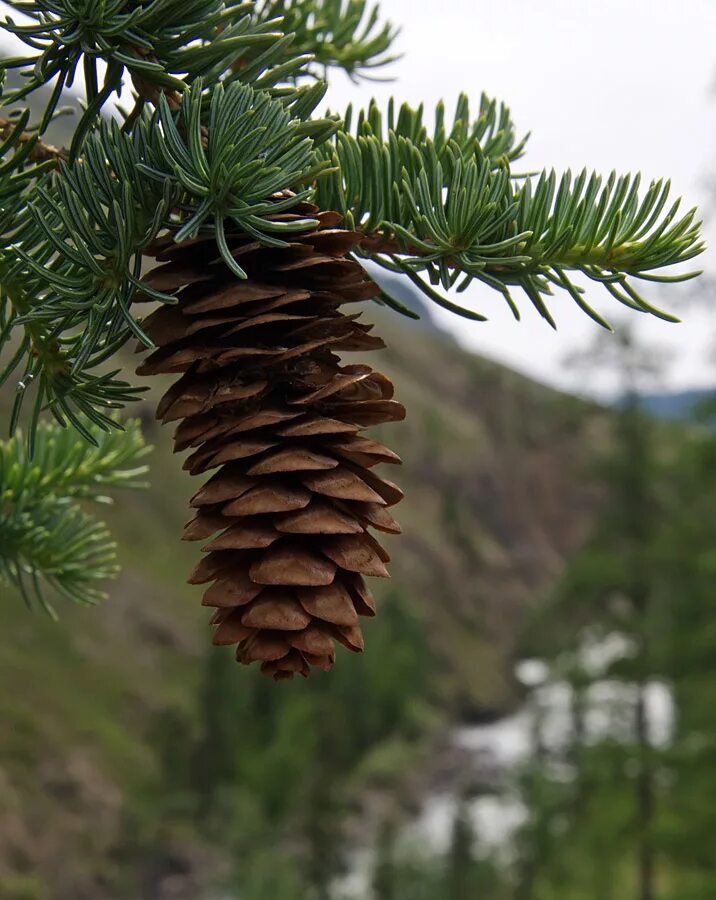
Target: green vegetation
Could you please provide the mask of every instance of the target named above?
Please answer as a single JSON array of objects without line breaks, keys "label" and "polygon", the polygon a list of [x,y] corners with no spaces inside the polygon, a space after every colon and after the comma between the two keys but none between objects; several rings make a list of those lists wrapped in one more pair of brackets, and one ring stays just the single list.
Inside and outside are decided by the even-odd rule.
[{"label": "green vegetation", "polygon": [[[652,858],[655,900],[706,900],[714,878],[713,860],[696,835],[711,832],[713,772],[713,554],[716,442],[709,427],[652,424],[636,404],[616,415],[546,389],[459,349],[441,336],[414,327],[408,340],[384,353],[384,364],[415,411],[402,438],[411,447],[401,481],[408,490],[407,532],[395,555],[397,575],[381,596],[381,615],[370,625],[367,652],[325,677],[281,689],[237,667],[223,648],[206,650],[206,617],[190,587],[176,586],[176,568],[188,569],[193,549],[173,543],[177,524],[185,514],[185,483],[146,407],[145,430],[158,449],[150,459],[154,491],[126,493],[107,518],[119,541],[124,573],[105,605],[89,610],[62,606],[59,626],[40,614],[27,617],[12,591],[1,605],[0,682],[0,894],[13,900],[156,899],[172,884],[192,900],[222,893],[255,900],[333,897],[330,885],[351,866],[356,843],[371,839],[356,823],[371,821],[369,797],[391,795],[398,811],[384,831],[373,879],[376,900],[471,900],[486,893],[495,900],[620,900],[637,895],[644,848]],[[455,718],[508,710],[518,699],[509,671],[527,608],[531,608],[523,649],[555,660],[555,672],[584,697],[594,676],[583,670],[574,651],[584,635],[622,633],[644,651],[613,663],[604,676],[630,686],[655,679],[670,685],[678,708],[676,732],[669,745],[586,740],[577,701],[572,741],[566,752],[577,778],[566,780],[539,754],[518,783],[530,813],[508,867],[474,844],[464,806],[455,824],[452,849],[444,859],[417,853],[399,842],[404,774],[421,768],[430,754],[430,736]],[[650,511],[648,531],[628,538],[624,505],[640,483]],[[654,795],[653,813],[640,813],[638,786],[645,763]],[[646,583],[649,604],[638,616],[621,595]],[[625,581],[635,545],[649,565]],[[540,593],[554,600],[533,607]]]},{"label": "green vegetation", "polygon": [[38,426],[31,450],[20,434],[0,445],[0,540],[3,550],[0,560],[0,581],[15,586],[29,607],[39,603],[51,615],[56,615],[45,597],[44,584],[66,599],[85,605],[93,605],[107,598],[101,583],[117,574],[116,547],[104,525],[83,510],[78,501],[94,501],[97,505],[113,502],[107,490],[147,486],[137,479],[147,474],[148,468],[137,464],[148,453],[137,421],[126,423],[123,431],[105,432],[95,427],[90,430],[91,444],[75,432],[44,423]]},{"label": "green vegetation", "polygon": [[[600,510],[588,541],[570,562],[556,590],[529,620],[526,641],[530,651],[550,660],[553,679],[569,692],[569,727],[564,746],[544,746],[539,693],[534,696],[537,735],[533,755],[517,782],[528,816],[516,837],[514,863],[505,870],[503,887],[490,896],[532,900],[707,900],[716,886],[716,863],[708,849],[714,822],[712,797],[716,784],[716,646],[713,537],[716,526],[716,440],[712,407],[687,429],[657,424],[644,412],[639,393],[640,369],[654,355],[635,346],[628,335],[601,345],[599,359],[621,373],[623,401],[613,418],[610,440],[599,457],[592,476],[601,493]],[[656,691],[673,702],[673,723],[668,709],[655,705]],[[613,700],[597,699],[607,688]],[[596,658],[584,650],[601,646]],[[618,652],[606,653],[610,640]]]},{"label": "green vegetation", "polygon": [[[149,460],[152,491],[126,493],[106,517],[118,540],[123,573],[105,604],[91,610],[62,606],[59,626],[40,614],[28,616],[12,590],[0,605],[0,749],[0,885],[38,883],[38,898],[157,898],[158,883],[177,877],[194,900],[208,884],[239,885],[248,899],[304,896],[296,886],[314,882],[325,840],[331,842],[329,871],[341,871],[349,861],[351,821],[359,814],[361,797],[396,790],[407,770],[419,766],[428,752],[428,736],[447,719],[509,708],[517,699],[507,663],[515,648],[515,628],[537,585],[547,587],[589,521],[590,491],[580,485],[582,462],[605,417],[598,409],[548,390],[495,365],[468,355],[444,338],[414,326],[399,348],[384,352],[382,363],[414,410],[401,437],[406,461],[400,484],[407,489],[404,538],[394,542],[396,574],[380,597],[380,615],[369,624],[366,654],[341,660],[331,675],[283,689],[236,668],[228,649],[207,649],[207,617],[194,592],[177,573],[189,570],[195,549],[174,539],[185,517],[189,488],[147,401],[144,431],[156,448]],[[509,560],[530,540],[531,556],[513,567]],[[279,846],[290,864],[278,871],[271,851]],[[570,523],[552,515],[551,509],[573,509]],[[556,458],[550,450],[554,433],[563,435]],[[62,894],[51,876],[58,866],[62,869]],[[140,879],[154,879],[153,887],[138,895]]]}]

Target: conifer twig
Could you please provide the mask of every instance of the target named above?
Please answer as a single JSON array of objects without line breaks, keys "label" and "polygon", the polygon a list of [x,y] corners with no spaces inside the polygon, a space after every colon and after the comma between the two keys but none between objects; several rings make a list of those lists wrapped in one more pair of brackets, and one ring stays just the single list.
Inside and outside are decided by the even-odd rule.
[{"label": "conifer twig", "polygon": [[[52,160],[58,161],[62,159],[68,159],[70,153],[64,148],[59,148],[39,139],[33,131],[23,131],[19,136],[15,138],[14,145],[19,147],[26,144],[33,144],[27,158],[33,162],[40,163]],[[16,124],[6,118],[0,118],[0,140],[4,140],[11,136]]]},{"label": "conifer twig", "polygon": [[105,504],[112,503],[107,491],[123,488],[141,488],[148,468],[141,463],[150,449],[144,443],[138,421],[130,421],[120,430],[107,433],[94,429],[95,447],[72,430],[61,428],[55,424],[40,424],[37,429],[34,457],[30,455],[20,435],[6,442],[0,442],[0,581],[14,586],[29,606],[38,604],[54,617],[54,611],[48,595],[55,594],[84,605],[96,604],[106,597],[102,582],[117,575],[116,546],[105,525],[79,505],[78,500]]}]

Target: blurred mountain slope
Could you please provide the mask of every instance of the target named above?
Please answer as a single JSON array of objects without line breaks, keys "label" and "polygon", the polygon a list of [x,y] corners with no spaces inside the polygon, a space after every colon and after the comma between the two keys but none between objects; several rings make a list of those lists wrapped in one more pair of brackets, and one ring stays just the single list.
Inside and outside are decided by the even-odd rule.
[{"label": "blurred mountain slope", "polygon": [[[376,309],[369,310],[390,347],[374,362],[396,380],[397,394],[410,411],[406,424],[385,429],[385,437],[406,460],[402,471],[390,471],[408,494],[398,513],[406,533],[390,545],[395,557],[392,582],[379,593],[401,601],[416,613],[434,657],[435,695],[456,717],[491,715],[507,709],[516,697],[508,667],[522,613],[552,583],[586,532],[594,502],[581,477],[593,443],[601,439],[605,412],[553,391],[459,349],[449,338]],[[157,385],[142,410],[148,437],[154,444],[151,492],[122,495],[108,518],[119,539],[124,572],[104,607],[88,610],[62,607],[59,625],[26,611],[17,595],[4,588],[0,608],[0,886],[16,872],[42,872],[42,885],[60,878],[67,888],[46,894],[38,887],[37,898],[115,897],[100,890],[107,859],[121,840],[126,799],[141,804],[142,786],[159,764],[151,742],[152,723],[165,708],[180,710],[192,722],[209,636],[199,591],[184,584],[198,551],[178,539],[194,486],[170,451],[170,433],[153,423],[152,407],[161,390]],[[357,662],[345,653],[337,663],[347,671]],[[280,692],[306,690],[298,684],[274,688]],[[248,675],[237,667],[235,680]]]},{"label": "blurred mountain slope", "polygon": [[[149,440],[155,444],[150,493],[122,495],[107,517],[120,543],[123,573],[103,608],[86,610],[61,606],[59,625],[27,612],[15,593],[0,587],[0,896],[5,900],[138,900],[136,881],[121,889],[124,874],[146,857],[149,870],[210,870],[204,843],[180,814],[165,817],[161,801],[146,786],[165,781],[167,764],[157,744],[157,728],[168,712],[186,733],[176,741],[196,740],[201,730],[201,699],[209,651],[209,633],[199,591],[184,584],[199,551],[178,540],[194,486],[170,451],[170,433],[154,423],[153,407],[163,388],[155,386],[141,411]],[[374,364],[392,376],[410,414],[407,423],[385,430],[385,439],[406,459],[403,471],[386,471],[406,489],[407,498],[398,513],[406,534],[391,544],[395,557],[392,582],[377,586],[386,607],[381,622],[367,625],[366,636],[378,650],[359,661],[344,654],[333,677],[334,693],[346,693],[345,705],[355,707],[356,680],[366,679],[363,704],[379,706],[381,648],[396,628],[396,658],[423,653],[401,624],[386,624],[391,610],[402,606],[414,613],[431,657],[423,662],[435,710],[419,728],[427,731],[439,716],[464,717],[497,714],[516,700],[509,667],[522,610],[550,585],[586,529],[592,501],[580,475],[604,413],[460,350],[431,320],[429,307],[403,279],[382,275],[391,293],[422,316],[419,324],[374,307],[368,311],[390,346]],[[362,772],[405,767],[405,741],[397,721],[376,737],[375,729],[355,758]],[[309,685],[298,684],[270,689],[259,702],[276,708],[276,716],[296,716],[303,696],[310,705]],[[75,119],[61,116],[49,137],[59,145],[68,142]],[[239,688],[253,681],[239,668],[228,676]],[[420,686],[408,683],[395,702],[413,692],[420,698]],[[166,788],[171,806],[187,801]],[[178,745],[170,755],[182,759],[190,750]],[[200,899],[184,879],[183,896]],[[237,711],[244,724],[251,715],[246,705]],[[142,894],[157,900],[158,892],[149,887]]]}]

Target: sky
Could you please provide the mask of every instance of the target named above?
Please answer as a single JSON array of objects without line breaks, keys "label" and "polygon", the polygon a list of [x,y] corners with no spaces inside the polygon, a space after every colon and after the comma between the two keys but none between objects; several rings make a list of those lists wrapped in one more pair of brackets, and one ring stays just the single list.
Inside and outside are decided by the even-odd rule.
[{"label": "sky", "polygon": [[[713,205],[706,235],[716,239],[716,194],[709,200],[708,177],[716,179],[716,0],[440,0],[381,0],[382,13],[403,28],[396,48],[405,56],[386,70],[392,82],[354,85],[341,74],[331,77],[330,106],[340,110],[350,102],[362,107],[373,95],[385,102],[389,96],[432,107],[442,98],[451,106],[462,90],[477,102],[483,90],[510,105],[520,133],[532,132],[522,169],[583,169],[641,171],[646,181],[667,175],[687,207],[698,205],[705,216]],[[524,300],[522,322],[515,322],[499,295],[478,285],[460,299],[490,316],[488,323],[473,323],[436,310],[439,323],[452,331],[462,344],[548,383],[598,394],[612,388],[607,376],[594,377],[586,387],[564,363],[567,354],[587,344],[597,328],[565,296],[552,304],[559,328],[556,334]],[[652,287],[647,295],[683,318],[678,326],[636,314],[629,315],[642,339],[668,351],[674,362],[654,386],[674,389],[715,383],[716,318],[707,293],[700,304],[689,302],[689,291],[678,288],[655,294]],[[620,308],[598,285],[591,285],[588,300],[616,324],[625,317]],[[716,274],[716,262],[709,251],[696,264]]]},{"label": "sky", "polygon": [[[381,0],[384,15],[403,26],[398,45],[405,57],[386,70],[394,79],[391,83],[354,85],[340,76],[331,80],[331,106],[341,108],[350,101],[362,107],[372,95],[386,101],[391,94],[415,104],[423,100],[429,109],[443,97],[450,107],[461,90],[477,102],[482,91],[507,102],[521,133],[532,132],[523,165],[529,170],[542,168],[641,171],[646,182],[657,177],[670,176],[675,194],[684,196],[686,207],[714,205],[707,233],[716,238],[716,196],[709,202],[708,177],[716,178],[716,0],[441,0]],[[498,295],[478,285],[460,299],[490,315],[489,323],[470,323],[438,310],[440,321],[467,346],[550,383],[575,389],[575,374],[563,365],[567,353],[588,343],[597,326],[574,307],[566,296],[552,306],[560,329],[555,333],[524,300],[522,322],[516,323]],[[635,314],[637,333],[646,341],[667,349],[674,361],[660,381],[667,388],[714,384],[716,369],[710,359],[716,339],[716,315],[709,310],[708,298],[695,308],[681,288],[654,295],[653,288],[646,294],[684,319],[679,326]],[[591,285],[588,300],[616,323],[624,318],[617,304],[597,285]],[[709,250],[695,265],[716,272],[716,261]],[[608,379],[600,378],[593,389],[609,390]]]}]

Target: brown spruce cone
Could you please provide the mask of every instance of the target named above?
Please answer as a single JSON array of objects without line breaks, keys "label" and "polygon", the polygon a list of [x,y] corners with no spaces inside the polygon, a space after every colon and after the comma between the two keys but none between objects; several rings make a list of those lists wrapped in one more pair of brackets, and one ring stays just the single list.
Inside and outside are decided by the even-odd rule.
[{"label": "brown spruce cone", "polygon": [[360,434],[367,426],[404,419],[404,407],[393,400],[392,382],[366,365],[343,365],[338,353],[375,350],[385,345],[366,325],[340,307],[373,298],[380,292],[357,262],[344,258],[361,236],[338,228],[341,216],[303,204],[294,215],[314,215],[321,224],[311,232],[292,237],[289,248],[267,248],[243,235],[228,238],[231,251],[249,277],[242,282],[223,264],[212,237],[175,246],[170,240],[155,246],[153,254],[161,264],[145,280],[158,291],[178,291],[179,305],[162,307],[145,319],[144,328],[158,348],[139,366],[138,374],[182,373],[159,404],[157,415],[163,422],[180,421],[175,437],[175,451],[193,450],[183,466],[193,474],[219,469],[190,501],[197,512],[185,529],[184,540],[206,540],[205,557],[190,576],[191,584],[210,584],[202,603],[214,608],[215,644],[238,644],[237,659],[244,664],[260,661],[263,672],[279,680],[308,674],[312,665],[328,671],[335,660],[335,641],[358,653],[364,644],[358,616],[374,616],[376,606],[362,576],[387,576],[388,555],[367,528],[391,534],[401,530],[386,508],[403,499],[400,489],[371,471],[376,464],[401,462],[391,450]]}]

